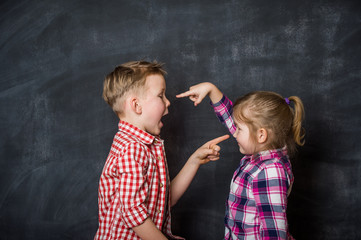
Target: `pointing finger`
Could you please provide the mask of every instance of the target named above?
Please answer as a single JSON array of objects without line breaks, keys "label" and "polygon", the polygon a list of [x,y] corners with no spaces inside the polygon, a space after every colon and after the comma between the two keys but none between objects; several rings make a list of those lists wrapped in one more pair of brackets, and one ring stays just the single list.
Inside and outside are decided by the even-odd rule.
[{"label": "pointing finger", "polygon": [[178,98],[188,97],[194,95],[194,93],[193,92],[189,90],[189,91],[184,92],[177,95],[175,96]]},{"label": "pointing finger", "polygon": [[215,145],[229,138],[229,137],[228,133],[227,135],[224,135],[220,137],[216,138],[212,140],[207,143],[209,147],[210,148],[211,148]]}]

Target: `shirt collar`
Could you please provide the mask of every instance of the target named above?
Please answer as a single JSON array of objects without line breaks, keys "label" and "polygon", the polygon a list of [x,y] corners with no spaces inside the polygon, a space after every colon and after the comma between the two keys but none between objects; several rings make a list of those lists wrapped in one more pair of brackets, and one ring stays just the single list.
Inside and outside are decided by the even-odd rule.
[{"label": "shirt collar", "polygon": [[287,155],[287,148],[285,145],[285,147],[277,149],[268,150],[262,151],[256,154],[252,155],[247,155],[244,157],[248,159],[251,161],[263,161],[276,158],[280,158],[286,155]]},{"label": "shirt collar", "polygon": [[153,143],[155,143],[155,144],[163,142],[163,140],[158,136],[154,136],[149,133],[145,132],[147,131],[142,130],[135,126],[127,122],[120,120],[118,125],[119,131],[121,131],[129,134],[136,137],[137,138],[143,143],[149,145]]}]

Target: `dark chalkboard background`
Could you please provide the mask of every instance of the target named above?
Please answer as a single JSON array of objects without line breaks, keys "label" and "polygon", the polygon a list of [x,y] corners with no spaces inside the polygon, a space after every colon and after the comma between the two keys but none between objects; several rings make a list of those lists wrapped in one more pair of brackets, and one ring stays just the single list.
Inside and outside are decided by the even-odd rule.
[{"label": "dark chalkboard background", "polygon": [[[195,109],[189,100],[175,98],[176,94],[199,82],[210,81],[216,84],[232,99],[253,90],[273,90],[285,96],[298,95],[303,99],[306,110],[305,126],[307,130],[306,145],[299,149],[298,157],[294,160],[295,184],[289,202],[289,222],[291,231],[297,239],[361,239],[361,96],[361,5],[359,1],[317,1],[313,0],[295,1],[252,1],[248,0],[206,1],[197,0],[185,1],[91,1],[87,0],[59,1],[17,1],[9,0],[0,2],[0,184],[0,239],[32,239],[36,240],[63,239],[92,239],[97,229],[97,199],[98,181],[114,135],[117,129],[117,118],[101,98],[103,77],[118,64],[132,60],[156,60],[166,63],[167,77],[167,94],[171,102],[170,114],[166,116],[162,136],[166,141],[166,148],[171,177],[175,176],[191,153],[204,142],[227,132],[214,116],[207,101]],[[222,239],[224,207],[231,177],[241,157],[234,139],[221,143],[222,159],[217,162],[202,166],[189,189],[173,210],[173,232],[189,239]]]}]

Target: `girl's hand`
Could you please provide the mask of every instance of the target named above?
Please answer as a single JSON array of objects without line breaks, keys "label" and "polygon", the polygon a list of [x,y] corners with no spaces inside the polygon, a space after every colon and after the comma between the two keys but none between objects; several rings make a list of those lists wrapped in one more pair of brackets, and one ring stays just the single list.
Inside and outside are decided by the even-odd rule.
[{"label": "girl's hand", "polygon": [[202,165],[207,163],[210,161],[215,161],[219,159],[219,152],[221,149],[217,144],[229,138],[229,135],[225,135],[220,137],[219,137],[207,142],[199,148],[193,153],[189,159],[192,163]]},{"label": "girl's hand", "polygon": [[[207,82],[204,82],[193,86],[191,86],[189,90],[180,94],[176,95],[177,98],[189,97],[190,100],[194,102],[194,106],[196,106],[201,103],[204,98],[208,95],[209,95],[212,101],[212,102],[216,102],[220,100],[222,98],[223,94],[219,91],[217,87],[211,83]],[[220,98],[219,96],[220,93]]]}]

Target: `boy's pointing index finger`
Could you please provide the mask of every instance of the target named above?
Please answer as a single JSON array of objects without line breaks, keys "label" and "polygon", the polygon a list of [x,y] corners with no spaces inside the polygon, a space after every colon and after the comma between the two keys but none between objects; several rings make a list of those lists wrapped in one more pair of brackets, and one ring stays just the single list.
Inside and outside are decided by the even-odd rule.
[{"label": "boy's pointing index finger", "polygon": [[210,149],[215,145],[216,145],[221,142],[229,138],[229,137],[228,133],[227,135],[224,135],[220,137],[214,139],[208,142],[209,149]]}]

